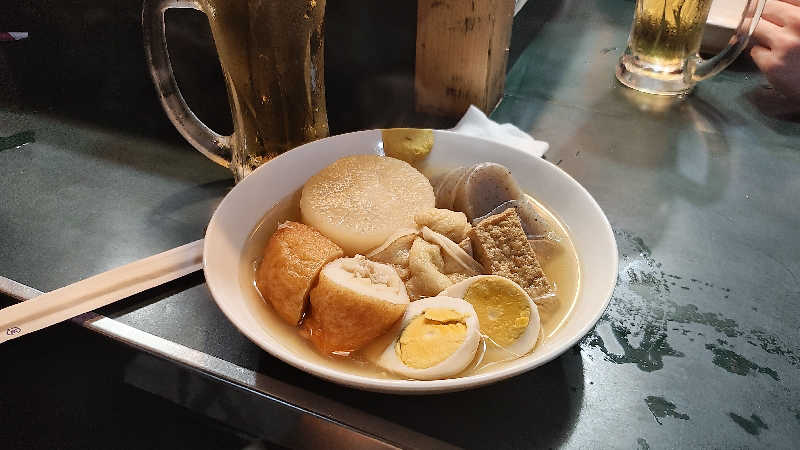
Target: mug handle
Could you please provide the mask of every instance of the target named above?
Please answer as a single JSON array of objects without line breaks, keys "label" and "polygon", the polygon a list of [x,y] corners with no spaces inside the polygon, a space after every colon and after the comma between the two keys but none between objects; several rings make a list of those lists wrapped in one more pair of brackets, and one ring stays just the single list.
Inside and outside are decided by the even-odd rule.
[{"label": "mug handle", "polygon": [[747,45],[751,36],[755,29],[767,0],[748,0],[743,12],[742,18],[735,31],[735,32],[727,46],[719,53],[711,58],[706,60],[698,57],[698,62],[692,76],[693,81],[696,82],[710,78],[726,68],[738,57],[741,52]]},{"label": "mug handle", "polygon": [[229,167],[231,163],[232,148],[231,147],[232,137],[218,134],[205,125],[191,110],[183,98],[173,73],[166,42],[164,14],[168,8],[189,8],[203,11],[198,1],[194,0],[143,0],[142,20],[145,54],[149,70],[162,106],[171,122],[184,138],[195,148],[213,161],[225,167]]}]

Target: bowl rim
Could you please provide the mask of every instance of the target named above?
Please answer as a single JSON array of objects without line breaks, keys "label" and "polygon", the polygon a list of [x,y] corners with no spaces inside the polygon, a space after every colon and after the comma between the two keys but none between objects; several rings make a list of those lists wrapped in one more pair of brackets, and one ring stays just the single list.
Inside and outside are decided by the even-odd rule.
[{"label": "bowl rim", "polygon": [[[614,275],[602,295],[602,302],[588,321],[574,334],[536,359],[504,367],[484,373],[474,374],[463,377],[433,380],[382,379],[342,372],[304,359],[283,346],[271,346],[263,344],[261,336],[237,322],[238,313],[225,301],[215,285],[215,274],[209,270],[209,256],[217,231],[220,212],[227,208],[229,203],[234,202],[235,192],[254,182],[260,172],[268,170],[269,163],[262,165],[227,193],[214,212],[206,230],[203,252],[203,269],[207,285],[215,302],[231,323],[252,342],[273,356],[294,367],[321,378],[339,384],[368,391],[399,394],[426,394],[450,392],[471,389],[500,381],[534,369],[551,361],[571,348],[593,328],[606,309],[612,296],[618,275],[618,246],[609,220],[593,196],[569,174],[551,162],[514,147],[492,140],[460,134],[447,130],[433,130],[437,134],[454,135],[464,139],[481,141],[485,144],[500,148],[504,151],[516,153],[517,158],[535,158],[560,174],[566,181],[579,190],[588,201],[588,206],[600,217],[602,229],[597,232],[605,234],[611,244],[609,265],[614,268]],[[328,137],[302,145],[273,159],[288,158],[293,153],[298,156],[311,146],[315,147],[343,136],[368,135],[380,130],[363,130]]]}]

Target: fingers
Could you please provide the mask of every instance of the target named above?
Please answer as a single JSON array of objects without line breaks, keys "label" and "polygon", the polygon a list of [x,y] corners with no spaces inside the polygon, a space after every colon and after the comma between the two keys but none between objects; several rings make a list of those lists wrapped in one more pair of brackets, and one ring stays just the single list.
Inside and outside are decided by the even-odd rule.
[{"label": "fingers", "polygon": [[756,46],[751,49],[751,57],[773,87],[787,97],[800,102],[800,69],[800,56],[795,59],[779,55],[769,49],[760,46]]},{"label": "fingers", "polygon": [[800,30],[800,0],[792,0],[796,5],[787,1],[773,0],[767,2],[762,13],[762,18],[776,25],[783,27],[789,27],[796,30]]},{"label": "fingers", "polygon": [[800,0],[772,0],[767,3],[768,6],[771,3],[788,3],[788,4],[800,7]]},{"label": "fingers", "polygon": [[764,20],[760,20],[753,35],[756,44],[751,50],[751,55],[754,62],[765,75],[768,81],[779,91],[788,97],[800,100],[800,0],[770,0],[765,6],[762,16]]},{"label": "fingers", "polygon": [[779,63],[770,49],[757,45],[752,48],[750,52],[751,57],[760,70],[765,73],[771,71]]},{"label": "fingers", "polygon": [[759,21],[759,22],[752,36],[760,46],[770,48],[777,47],[783,28],[769,21]]},{"label": "fingers", "polygon": [[761,21],[766,20],[776,25],[783,27],[784,25],[784,10],[787,8],[796,8],[792,5],[781,1],[773,1],[775,0],[767,2],[762,12]]}]

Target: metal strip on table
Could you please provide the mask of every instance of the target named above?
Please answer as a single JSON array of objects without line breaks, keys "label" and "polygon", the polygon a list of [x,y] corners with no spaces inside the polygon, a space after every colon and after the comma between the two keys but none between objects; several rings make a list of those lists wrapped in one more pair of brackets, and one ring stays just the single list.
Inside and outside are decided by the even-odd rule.
[{"label": "metal strip on table", "polygon": [[[74,318],[71,322],[146,352],[196,370],[210,377],[233,384],[265,398],[274,409],[272,413],[285,415],[287,422],[293,423],[293,433],[278,436],[283,441],[275,443],[292,447],[303,447],[311,441],[308,433],[313,434],[313,443],[322,440],[332,448],[455,448],[446,443],[334,401],[295,387],[254,371],[137,329],[105,316],[90,312]],[[10,279],[0,276],[0,292],[18,301],[24,301],[42,294],[40,291]]]}]

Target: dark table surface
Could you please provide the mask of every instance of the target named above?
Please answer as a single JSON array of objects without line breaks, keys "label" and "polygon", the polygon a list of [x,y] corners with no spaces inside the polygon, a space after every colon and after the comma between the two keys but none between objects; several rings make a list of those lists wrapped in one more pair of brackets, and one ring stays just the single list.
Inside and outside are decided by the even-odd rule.
[{"label": "dark table surface", "polygon": [[[390,396],[345,389],[309,376],[267,355],[241,335],[217,309],[199,273],[99,311],[121,324],[191,350],[191,357],[176,360],[189,369],[205,354],[219,369],[200,368],[226,383],[187,382],[163,363],[139,370],[139,385],[218,419],[258,427],[258,421],[244,417],[240,401],[214,401],[233,389],[252,396],[270,379],[306,400],[304,408],[343,423],[403,446],[424,443],[422,435],[459,446],[509,448],[532,446],[652,448],[669,447],[792,447],[800,438],[800,277],[800,208],[800,108],[774,92],[746,57],[678,102],[633,92],[614,81],[613,68],[625,44],[633,3],[604,0],[593,2],[532,1],[515,19],[506,92],[492,118],[513,123],[552,146],[546,156],[584,185],[604,209],[614,228],[620,252],[619,281],[607,312],[580,344],[549,364],[512,379],[469,392],[423,397]],[[0,275],[44,291],[200,238],[216,205],[233,184],[230,174],[181,142],[159,109],[143,68],[123,76],[133,87],[107,86],[98,114],[84,113],[97,105],[48,106],[48,99],[27,96],[23,70],[13,70],[0,108],[0,135],[32,142],[0,152]],[[0,47],[0,63],[12,68],[21,64],[19,48]],[[119,106],[120,91],[135,91],[130,108]],[[419,125],[408,117],[397,113],[393,124]]]}]

